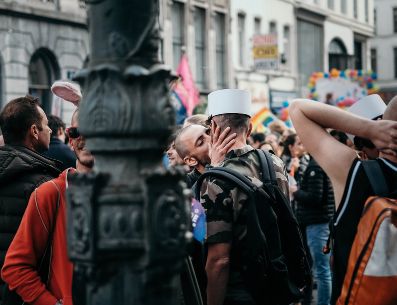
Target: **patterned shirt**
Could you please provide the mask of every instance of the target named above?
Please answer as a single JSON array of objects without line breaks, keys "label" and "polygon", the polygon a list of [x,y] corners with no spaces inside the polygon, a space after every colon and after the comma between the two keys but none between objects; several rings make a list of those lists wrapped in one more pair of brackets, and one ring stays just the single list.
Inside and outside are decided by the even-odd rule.
[{"label": "patterned shirt", "polygon": [[[245,235],[247,230],[245,218],[247,209],[245,203],[248,197],[244,192],[237,188],[233,182],[222,180],[218,178],[209,177],[202,182],[200,197],[200,201],[206,211],[207,219],[207,230],[206,243],[230,243],[240,241]],[[240,149],[231,150],[226,156],[221,166],[234,170],[247,177],[256,185],[260,187],[262,185],[259,158],[253,147],[247,145]],[[284,164],[276,155],[271,155],[276,174],[277,182],[284,194],[288,197],[288,180]]]}]

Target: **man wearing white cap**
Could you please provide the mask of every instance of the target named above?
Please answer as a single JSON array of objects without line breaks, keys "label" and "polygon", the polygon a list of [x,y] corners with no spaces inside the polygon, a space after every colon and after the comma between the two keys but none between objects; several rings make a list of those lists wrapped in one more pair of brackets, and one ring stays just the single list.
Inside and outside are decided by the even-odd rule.
[{"label": "man wearing white cap", "polygon": [[[245,213],[247,206],[243,204],[247,199],[246,194],[229,182],[214,177],[210,177],[203,181],[200,194],[200,201],[206,210],[207,218],[207,232],[208,256],[206,266],[207,280],[207,305],[233,304],[246,305],[255,305],[256,303],[246,288],[238,268],[231,261],[231,254],[236,244],[246,236],[247,224],[237,221]],[[234,89],[226,89],[213,92],[208,96],[208,110],[211,120],[211,137],[218,126],[222,132],[230,126],[230,133],[236,133],[235,141],[226,154],[221,166],[234,170],[250,178],[256,185],[261,186],[259,160],[254,148],[246,144],[252,128],[250,121],[251,111],[251,97],[247,91]],[[279,186],[288,199],[288,182],[282,161],[273,155],[273,161]]]},{"label": "man wearing white cap", "polygon": [[[381,119],[386,108],[386,105],[379,95],[375,94],[365,97],[358,101],[349,108],[347,112],[369,119],[374,120]],[[379,152],[371,141],[357,136],[347,135],[354,144],[357,150],[361,152],[362,159],[375,159],[379,156]]]},{"label": "man wearing white cap", "polygon": [[[368,177],[364,171],[363,164],[370,161],[363,161],[357,158],[355,151],[347,146],[340,143],[326,132],[326,128],[332,128],[371,140],[378,149],[380,158],[376,160],[386,181],[387,186],[390,191],[397,190],[397,98],[391,101],[384,112],[383,120],[372,120],[354,115],[340,109],[308,100],[301,99],[294,101],[290,107],[290,114],[295,128],[307,150],[325,171],[331,180],[335,195],[335,203],[337,211],[333,223],[333,237],[334,241],[333,248],[333,287],[331,304],[335,303],[339,295],[347,267],[348,258],[365,202],[368,197],[375,195]],[[368,103],[368,98],[363,102]]]}]

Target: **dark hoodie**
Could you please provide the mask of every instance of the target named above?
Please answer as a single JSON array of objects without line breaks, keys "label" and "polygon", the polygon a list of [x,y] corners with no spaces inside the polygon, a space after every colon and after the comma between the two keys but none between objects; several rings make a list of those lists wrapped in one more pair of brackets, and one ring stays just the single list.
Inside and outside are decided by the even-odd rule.
[{"label": "dark hoodie", "polygon": [[[23,146],[6,145],[0,148],[0,263],[2,268],[6,252],[18,228],[27,205],[30,196],[34,189],[44,182],[54,178],[58,177],[61,172],[59,168],[60,164],[58,161],[47,158]],[[0,298],[3,290],[3,282],[0,278]]]}]

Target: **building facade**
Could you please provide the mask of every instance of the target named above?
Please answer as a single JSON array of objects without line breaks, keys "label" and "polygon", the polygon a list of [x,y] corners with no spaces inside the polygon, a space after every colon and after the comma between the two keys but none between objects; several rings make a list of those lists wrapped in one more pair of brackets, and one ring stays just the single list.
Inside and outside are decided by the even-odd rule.
[{"label": "building facade", "polygon": [[297,36],[298,68],[301,87],[301,92],[305,93],[305,86],[311,73],[315,71],[329,71],[333,68],[340,70],[350,69],[367,70],[371,69],[369,40],[373,35],[374,31],[373,14],[374,3],[373,0],[296,0],[295,6],[297,25]]},{"label": "building facade", "polygon": [[[233,63],[235,70],[234,84],[237,88],[249,90],[253,98],[253,111],[255,112],[261,108],[271,106],[280,107],[283,100],[291,99],[297,96],[297,79],[296,54],[293,47],[296,43],[294,9],[293,1],[266,0],[268,1],[252,0],[231,0],[231,17],[233,49]],[[253,47],[254,35],[274,34],[277,38],[278,52],[278,65],[277,69],[262,70],[255,67],[253,55]]]},{"label": "building facade", "polygon": [[[385,58],[397,58],[397,44],[387,35],[393,36],[397,13],[392,4],[393,0],[376,0],[380,3],[388,5],[376,14],[384,16],[394,14],[378,27],[379,35],[373,41],[374,46],[371,52],[368,41],[374,31],[374,0],[160,0],[160,31],[162,43],[160,55],[165,63],[177,70],[182,54],[187,55],[194,80],[205,102],[207,92],[223,88],[237,88],[250,90],[254,103],[254,112],[263,107],[279,108],[287,101],[293,98],[307,95],[306,85],[312,72],[351,68],[367,70],[371,69],[371,53],[374,70],[379,69],[379,81],[384,89],[393,88],[397,73],[397,65],[389,65]],[[76,71],[82,68],[88,57],[88,40],[84,0],[2,0],[0,5],[0,93],[2,106],[11,99],[28,93],[39,96],[46,112],[59,115],[68,123],[73,109],[72,105],[59,103],[50,92],[50,86],[56,79],[70,79]],[[277,37],[278,55],[278,64],[276,69],[259,70],[255,68],[253,56],[253,36],[273,33]],[[375,44],[383,39],[390,47],[379,49]]]},{"label": "building facade", "polygon": [[371,62],[372,70],[378,74],[378,82],[380,89],[380,94],[387,103],[392,98],[397,95],[397,2],[394,0],[375,0],[374,18],[375,28],[375,36],[371,41]]},{"label": "building facade", "polygon": [[[265,0],[231,0],[231,22],[233,47],[234,85],[239,88],[250,90],[254,98],[254,110],[263,107],[280,108],[287,101],[299,96],[307,96],[308,92],[307,85],[310,75],[314,72],[329,71],[333,68],[341,70],[348,69],[355,69],[370,70],[370,50],[368,41],[373,35],[373,0]],[[258,34],[276,34],[278,47],[278,68],[259,71],[255,69],[252,52],[253,44],[253,37]]]},{"label": "building facade", "polygon": [[192,74],[196,84],[203,98],[208,93],[216,89],[227,88],[231,86],[233,77],[233,70],[231,62],[231,56],[230,13],[229,0],[160,0],[160,25],[162,41],[162,56],[165,64],[170,65],[176,70],[179,64],[182,55],[186,54],[188,59]]},{"label": "building facade", "polygon": [[68,103],[61,103],[55,99],[50,90],[51,85],[55,80],[64,79],[71,79],[74,73],[83,67],[88,55],[88,40],[84,2],[79,0],[1,0],[0,5],[0,60],[1,84],[0,88],[1,106],[14,98],[28,94],[39,97],[43,108],[48,113],[52,113],[62,117],[65,122],[69,123],[73,109],[73,105]]}]

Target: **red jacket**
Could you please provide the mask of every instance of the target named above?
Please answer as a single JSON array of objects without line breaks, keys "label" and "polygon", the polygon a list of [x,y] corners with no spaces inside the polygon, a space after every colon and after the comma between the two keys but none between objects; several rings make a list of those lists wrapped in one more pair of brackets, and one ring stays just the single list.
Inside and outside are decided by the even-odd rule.
[{"label": "red jacket", "polygon": [[[65,192],[67,183],[66,179],[68,170],[64,170],[59,177],[43,184],[34,191],[31,196],[26,210],[18,230],[7,252],[4,265],[2,269],[2,278],[9,286],[10,290],[15,290],[18,295],[20,295],[24,302],[34,305],[53,305],[59,300],[63,300],[63,305],[73,305],[72,300],[72,288],[73,266],[68,257],[67,252],[66,229],[66,207]],[[53,236],[51,261],[48,288],[42,282],[37,272],[39,264],[47,244],[49,234],[48,231],[52,228],[55,215],[56,206],[58,201],[58,193],[60,195],[59,207]]]}]

